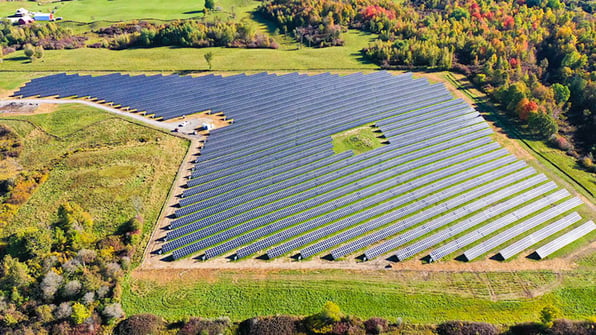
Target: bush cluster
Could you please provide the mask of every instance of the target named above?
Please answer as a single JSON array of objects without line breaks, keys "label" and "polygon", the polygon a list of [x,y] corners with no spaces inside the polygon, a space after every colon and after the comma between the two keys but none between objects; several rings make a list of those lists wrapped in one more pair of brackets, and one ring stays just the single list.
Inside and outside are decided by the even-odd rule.
[{"label": "bush cluster", "polygon": [[113,49],[123,49],[131,47],[154,47],[167,46],[194,47],[198,48],[219,46],[224,47],[249,48],[278,48],[277,43],[270,37],[257,33],[255,28],[249,22],[230,22],[206,23],[194,20],[187,20],[183,21],[176,21],[159,25],[146,22],[139,22],[114,25],[110,27],[100,29],[96,32],[105,39],[101,46]]}]

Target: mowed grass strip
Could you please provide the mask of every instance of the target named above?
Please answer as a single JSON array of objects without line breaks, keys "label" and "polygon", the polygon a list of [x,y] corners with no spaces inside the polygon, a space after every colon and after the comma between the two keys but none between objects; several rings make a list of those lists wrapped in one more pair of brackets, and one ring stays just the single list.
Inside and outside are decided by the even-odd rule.
[{"label": "mowed grass strip", "polygon": [[39,224],[50,225],[55,218],[58,207],[65,201],[76,202],[92,215],[98,233],[111,234],[118,226],[138,213],[143,215],[148,226],[144,233],[149,233],[158,215],[188,144],[185,140],[171,136],[161,131],[131,122],[103,111],[84,106],[74,104],[60,106],[53,113],[20,116],[0,114],[0,124],[7,125],[22,137],[24,148],[17,162],[29,171],[49,170],[48,178],[19,210],[14,220],[4,231],[6,235],[20,228]]},{"label": "mowed grass strip", "polygon": [[[240,272],[222,271],[205,273],[203,277],[196,277],[191,273],[178,274],[168,270],[154,272],[169,280],[155,280],[132,275],[124,285],[123,306],[129,314],[149,312],[163,316],[169,320],[176,320],[191,315],[200,315],[206,317],[230,316],[234,321],[261,315],[289,314],[306,315],[317,312],[325,301],[331,300],[339,304],[346,313],[364,318],[378,316],[393,319],[400,317],[411,323],[434,323],[452,319],[481,321],[508,324],[539,319],[539,312],[544,306],[551,305],[558,306],[566,317],[581,319],[594,314],[589,300],[590,284],[570,276],[568,287],[549,292],[545,288],[558,286],[558,275],[542,271],[517,273],[501,272],[482,274],[464,272],[460,273],[428,273],[383,271],[361,272],[330,270],[304,271],[280,271],[265,273],[248,270]],[[544,289],[546,294],[533,298],[528,298],[528,288],[534,293]],[[583,304],[581,308],[575,307],[574,299]],[[498,298],[501,292],[505,293],[502,298]]]}]

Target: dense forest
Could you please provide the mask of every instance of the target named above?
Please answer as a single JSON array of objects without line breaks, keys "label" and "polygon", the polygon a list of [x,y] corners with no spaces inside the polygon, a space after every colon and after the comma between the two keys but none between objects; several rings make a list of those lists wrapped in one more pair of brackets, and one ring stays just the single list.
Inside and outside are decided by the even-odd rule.
[{"label": "dense forest", "polygon": [[327,47],[342,44],[341,32],[349,28],[376,33],[380,38],[361,52],[365,57],[385,68],[411,69],[417,68],[454,70],[465,74],[479,87],[505,108],[516,121],[526,124],[532,132],[582,160],[585,167],[593,169],[592,159],[596,149],[596,23],[590,3],[576,2],[563,3],[558,0],[518,0],[514,1],[464,0],[410,0],[402,2],[381,0],[325,0],[321,1],[301,0],[274,0],[265,2],[258,9],[263,16],[275,22],[281,31],[293,34],[296,39],[312,46]]}]

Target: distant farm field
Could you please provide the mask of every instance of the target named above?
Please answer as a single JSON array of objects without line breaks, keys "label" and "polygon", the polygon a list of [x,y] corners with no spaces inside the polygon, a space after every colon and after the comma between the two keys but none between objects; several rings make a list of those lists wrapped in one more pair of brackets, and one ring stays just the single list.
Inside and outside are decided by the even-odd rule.
[{"label": "distant farm field", "polygon": [[20,115],[0,114],[0,124],[10,127],[22,138],[25,147],[15,163],[27,171],[48,170],[48,177],[19,210],[13,221],[4,229],[4,236],[18,229],[39,223],[48,224],[53,222],[59,206],[66,201],[76,202],[93,216],[98,232],[111,233],[121,224],[138,213],[142,214],[147,222],[154,224],[187,147],[186,141],[148,127],[142,126],[100,110],[80,105],[60,105],[54,112],[32,115]]},{"label": "distant farm field", "polygon": [[[26,2],[0,2],[0,16],[11,14],[17,9],[23,7],[31,11],[40,12],[46,12],[55,11],[55,15],[69,21],[87,22],[102,21],[117,21],[147,19],[158,19],[165,20],[194,18],[203,16],[203,1],[180,0],[174,1],[168,1],[166,5],[163,0],[132,0],[120,1],[98,0],[84,0],[80,1],[71,1],[38,3]],[[253,1],[243,0],[218,0],[216,5],[226,12],[234,12],[240,14],[255,7],[258,3]]]}]

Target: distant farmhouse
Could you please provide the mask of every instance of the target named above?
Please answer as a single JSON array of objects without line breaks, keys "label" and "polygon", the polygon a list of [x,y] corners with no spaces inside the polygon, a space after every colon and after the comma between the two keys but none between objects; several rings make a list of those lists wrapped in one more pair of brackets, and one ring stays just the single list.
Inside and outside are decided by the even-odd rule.
[{"label": "distant farmhouse", "polygon": [[45,13],[31,12],[24,8],[20,8],[16,10],[15,14],[6,18],[6,19],[14,24],[24,25],[32,23],[36,21],[52,21],[61,20],[62,17],[56,18],[53,13]]}]

